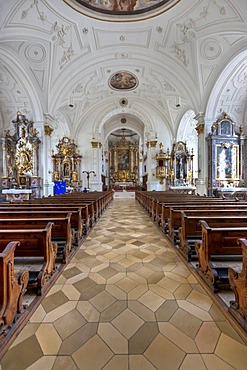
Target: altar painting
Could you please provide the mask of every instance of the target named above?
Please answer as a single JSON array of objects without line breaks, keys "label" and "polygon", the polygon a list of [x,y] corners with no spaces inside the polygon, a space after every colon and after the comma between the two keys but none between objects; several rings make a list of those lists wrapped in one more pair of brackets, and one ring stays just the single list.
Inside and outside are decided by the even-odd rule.
[{"label": "altar painting", "polygon": [[130,161],[129,154],[129,149],[119,149],[118,154],[118,171],[127,170],[129,170],[129,159]]},{"label": "altar painting", "polygon": [[237,145],[229,145],[225,146],[221,144],[222,145],[216,145],[216,180],[234,180],[239,179],[239,146]]}]

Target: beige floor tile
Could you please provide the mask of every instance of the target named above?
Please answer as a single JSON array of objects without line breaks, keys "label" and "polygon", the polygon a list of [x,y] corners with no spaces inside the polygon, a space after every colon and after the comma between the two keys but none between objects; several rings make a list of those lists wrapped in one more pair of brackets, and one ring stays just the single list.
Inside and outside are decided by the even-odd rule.
[{"label": "beige floor tile", "polygon": [[170,323],[187,335],[194,339],[202,323],[203,322],[193,315],[179,308],[178,308],[169,321]]},{"label": "beige floor tile", "polygon": [[126,355],[115,355],[104,367],[102,370],[129,370],[128,361],[128,356]]},{"label": "beige floor tile", "polygon": [[165,277],[159,281],[158,284],[158,285],[167,290],[173,293],[174,292],[177,290],[180,285],[180,283],[174,280],[169,278],[170,277]]},{"label": "beige floor tile", "polygon": [[64,285],[61,290],[62,290],[62,291],[66,296],[69,300],[78,300],[80,297],[80,292],[75,288],[73,287],[75,286],[68,285]]},{"label": "beige floor tile", "polygon": [[127,293],[131,291],[133,289],[138,285],[138,282],[137,282],[133,280],[128,277],[124,277],[123,279],[116,283],[117,286],[125,292]]},{"label": "beige floor tile", "polygon": [[33,364],[34,365],[29,366],[26,370],[38,370],[43,369],[48,370],[52,370],[56,359],[56,356],[44,356]]},{"label": "beige floor tile", "polygon": [[107,284],[105,290],[106,288],[106,291],[110,293],[113,297],[119,300],[125,300],[127,299],[127,295],[123,290],[112,284]]},{"label": "beige floor tile", "polygon": [[182,362],[186,354],[176,346],[162,335],[158,333],[158,335],[144,353],[145,357],[158,369],[163,370],[171,370],[178,369]]},{"label": "beige floor tile", "polygon": [[86,301],[79,301],[77,304],[76,308],[83,316],[88,322],[98,322],[99,320],[100,314],[99,312],[90,302]]},{"label": "beige floor tile", "polygon": [[99,274],[100,273],[94,272],[90,272],[89,274],[89,278],[95,282],[95,283],[100,284],[104,284],[106,283],[106,279]]},{"label": "beige floor tile", "polygon": [[186,300],[199,307],[206,311],[209,311],[213,303],[212,299],[207,296],[208,295],[202,294],[194,290],[187,296]]},{"label": "beige floor tile", "polygon": [[128,340],[143,324],[145,322],[134,313],[130,310],[129,309],[125,309],[121,314],[112,321],[112,323]]},{"label": "beige floor tile", "polygon": [[50,312],[44,317],[43,322],[46,323],[53,322],[64,315],[72,310],[76,307],[77,301],[69,301],[64,304]]},{"label": "beige floor tile", "polygon": [[144,356],[140,355],[130,355],[129,358],[129,370],[157,370],[157,368],[152,365]]},{"label": "beige floor tile", "polygon": [[164,273],[166,277],[170,278],[170,279],[175,281],[179,283],[185,284],[188,283],[188,282],[186,278],[181,276],[178,274],[174,273],[175,269],[171,272],[166,272]]},{"label": "beige floor tile", "polygon": [[138,271],[138,270],[135,272],[127,272],[127,277],[128,277],[133,280],[139,284],[147,284],[147,279],[141,276],[139,276]]},{"label": "beige floor tile", "polygon": [[135,300],[142,296],[148,289],[148,288],[147,284],[143,285],[139,285],[137,286],[132,290],[128,293],[128,299],[131,300]]},{"label": "beige floor tile", "polygon": [[208,370],[216,370],[214,369],[221,370],[235,370],[237,369],[231,366],[227,363],[215,355],[213,354],[202,354],[202,357],[207,369]]},{"label": "beige floor tile", "polygon": [[108,279],[107,280],[107,284],[116,284],[124,278],[126,277],[126,272],[120,272],[115,275]]},{"label": "beige floor tile", "polygon": [[138,300],[140,302],[150,309],[151,310],[155,312],[164,302],[164,298],[149,290],[141,296]]},{"label": "beige floor tile", "polygon": [[[202,358],[201,355],[197,354],[187,354],[179,370],[207,370],[207,368],[204,363]],[[217,370],[219,369],[215,367],[214,369],[218,369]]]},{"label": "beige floor tile", "polygon": [[185,300],[177,300],[179,307],[200,319],[200,320],[205,321],[212,321],[212,317],[209,314],[209,313],[195,305]]},{"label": "beige floor tile", "polygon": [[160,333],[163,335],[168,339],[175,344],[182,350],[186,353],[197,353],[199,352],[197,347],[193,339],[192,339],[187,335],[178,329],[168,322],[162,322],[158,323]]},{"label": "beige floor tile", "polygon": [[81,327],[87,323],[87,322],[77,309],[74,309],[62,317],[56,320],[53,324],[57,332],[60,336],[62,340],[66,339],[69,336],[76,331]]},{"label": "beige floor tile", "polygon": [[104,311],[106,308],[113,304],[116,300],[112,295],[105,291],[103,291],[88,301],[100,312]]},{"label": "beige floor tile", "polygon": [[40,324],[34,323],[36,324],[27,324],[21,332],[14,341],[10,347],[11,348],[12,348],[28,338],[34,335],[39,327]]},{"label": "beige floor tile", "polygon": [[174,298],[177,299],[184,300],[182,299],[187,299],[188,296],[192,290],[192,288],[190,284],[181,284],[178,288],[173,294],[174,294]]},{"label": "beige floor tile", "polygon": [[46,355],[56,355],[58,352],[62,342],[62,340],[56,330],[52,324],[41,324],[36,333],[36,336],[40,346],[45,356]]},{"label": "beige floor tile", "polygon": [[221,334],[217,345],[215,350],[215,354],[223,360],[225,361],[232,366],[239,370],[246,370],[247,348],[247,347],[243,345],[224,334]]},{"label": "beige floor tile", "polygon": [[[71,357],[72,356],[57,356],[55,360],[54,365],[52,369],[53,370],[78,370],[78,368],[75,363]],[[39,369],[45,370],[47,369],[43,367]]]},{"label": "beige floor tile", "polygon": [[92,370],[99,370],[113,357],[113,353],[100,337],[96,335],[92,338],[85,344],[75,352],[72,356],[75,362],[79,369]]},{"label": "beige floor tile", "polygon": [[103,341],[107,344],[114,354],[128,354],[128,340],[110,323],[99,323],[98,332],[99,336],[103,339]]},{"label": "beige floor tile", "polygon": [[220,331],[216,324],[213,322],[204,322],[200,328],[195,339],[195,341],[199,349],[200,353],[213,353],[214,351],[220,335]]},{"label": "beige floor tile", "polygon": [[142,268],[138,269],[137,273],[139,273],[137,274],[143,277],[146,278],[150,277],[153,273],[153,271],[151,269],[147,268],[144,266]]},{"label": "beige floor tile", "polygon": [[42,306],[41,304],[32,315],[30,319],[30,322],[35,323],[35,322],[38,323],[42,322],[42,321],[44,318],[46,314],[46,313],[43,307]]},{"label": "beige floor tile", "polygon": [[161,297],[165,299],[174,299],[174,295],[169,291],[156,284],[149,284],[149,287],[150,291],[154,292],[155,293]]},{"label": "beige floor tile", "polygon": [[141,319],[147,322],[151,322],[156,321],[155,315],[153,311],[149,309],[145,306],[139,302],[135,300],[128,302],[128,308],[133,312],[138,315]]}]

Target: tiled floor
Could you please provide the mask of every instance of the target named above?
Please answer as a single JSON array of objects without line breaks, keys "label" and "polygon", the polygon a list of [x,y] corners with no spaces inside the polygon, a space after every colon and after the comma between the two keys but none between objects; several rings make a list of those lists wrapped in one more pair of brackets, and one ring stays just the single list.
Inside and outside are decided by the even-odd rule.
[{"label": "tiled floor", "polygon": [[3,358],[0,366],[1,370],[50,370],[100,370],[176,370],[200,370],[207,369],[214,370],[247,369],[247,348],[240,337],[175,252],[138,203],[133,199],[114,199],[81,247]]}]

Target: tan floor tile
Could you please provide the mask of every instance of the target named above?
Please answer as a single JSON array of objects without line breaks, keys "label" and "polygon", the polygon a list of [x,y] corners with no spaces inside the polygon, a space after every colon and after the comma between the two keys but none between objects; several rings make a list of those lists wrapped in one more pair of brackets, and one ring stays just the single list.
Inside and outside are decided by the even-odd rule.
[{"label": "tan floor tile", "polygon": [[98,322],[99,320],[100,314],[98,310],[89,302],[87,301],[79,301],[76,307],[76,308],[83,316],[88,322]]},{"label": "tan floor tile", "polygon": [[115,284],[121,280],[126,277],[126,272],[120,272],[110,278],[108,279],[107,280],[107,284]]},{"label": "tan floor tile", "polygon": [[177,300],[178,305],[184,310],[192,314],[198,318],[203,321],[212,321],[212,319],[208,312],[207,312],[204,310],[185,300]]},{"label": "tan floor tile", "polygon": [[85,344],[75,352],[72,356],[75,362],[79,369],[92,370],[99,370],[113,357],[113,353],[98,335],[96,335],[92,338]]},{"label": "tan floor tile", "polygon": [[96,273],[98,272],[99,273],[106,268],[109,267],[109,263],[102,263],[97,266],[92,268],[91,271],[92,272],[96,272]]},{"label": "tan floor tile", "polygon": [[128,356],[126,355],[115,355],[104,367],[102,370],[129,370],[128,363]]},{"label": "tan floor tile", "polygon": [[136,314],[142,319],[147,322],[151,322],[156,321],[155,315],[154,312],[149,309],[139,302],[134,300],[128,302],[128,308]]},{"label": "tan floor tile", "polygon": [[220,331],[216,324],[212,322],[204,322],[200,328],[195,339],[195,341],[199,349],[200,353],[213,353],[214,351],[220,335]]},{"label": "tan floor tile", "polygon": [[165,272],[165,276],[171,279],[172,280],[176,281],[176,282],[184,284],[188,283],[187,279],[186,278],[174,273],[175,269],[171,272]]},{"label": "tan floor tile", "polygon": [[171,342],[160,334],[159,334],[154,340],[149,347],[144,353],[145,357],[155,366],[159,369],[171,370],[178,369],[182,362],[186,354]]},{"label": "tan floor tile", "polygon": [[12,348],[28,338],[34,335],[39,327],[40,325],[37,323],[33,324],[27,324],[14,341],[10,347],[11,348]]},{"label": "tan floor tile", "polygon": [[144,356],[140,355],[130,355],[129,358],[129,370],[157,370],[157,368],[152,365]]},{"label": "tan floor tile", "polygon": [[44,318],[46,314],[46,313],[43,307],[42,306],[41,304],[32,315],[30,319],[30,322],[35,323],[35,322],[38,323],[42,322],[42,321]]},{"label": "tan floor tile", "polygon": [[188,296],[192,290],[192,288],[190,284],[181,284],[178,288],[174,293],[175,300],[176,299],[181,299],[179,300],[187,299]]},{"label": "tan floor tile", "polygon": [[168,263],[161,269],[165,272],[168,272],[174,270],[177,266],[178,265],[174,262],[175,263],[171,262],[173,263]]},{"label": "tan floor tile", "polygon": [[78,283],[76,282],[80,281],[88,276],[88,272],[83,272],[79,274],[67,280],[66,280],[65,284],[68,285]]},{"label": "tan floor tile", "polygon": [[61,345],[62,341],[56,330],[52,324],[41,324],[36,333],[36,336],[40,346],[45,356],[46,355],[56,355],[58,352]]},{"label": "tan floor tile", "polygon": [[54,326],[57,332],[60,336],[62,340],[66,339],[69,336],[76,331],[81,327],[86,324],[87,321],[85,319],[76,308],[65,315],[54,322]]},{"label": "tan floor tile", "polygon": [[169,321],[169,322],[180,330],[187,335],[194,339],[202,323],[203,322],[193,315],[179,308],[178,308],[174,314]]},{"label": "tan floor tile", "polygon": [[243,341],[239,335],[230,324],[230,323],[226,321],[222,321],[220,322],[216,322],[217,325],[221,331],[222,332],[231,338],[237,341],[242,344],[244,344]]},{"label": "tan floor tile", "polygon": [[[57,356],[55,360],[54,365],[52,369],[53,370],[78,370],[78,368],[75,364],[73,360],[70,356]],[[38,370],[42,369],[46,370],[47,369],[43,367]]]},{"label": "tan floor tile", "polygon": [[143,354],[143,353],[148,347],[152,342],[158,334],[159,332],[158,326],[156,322],[145,322],[133,335],[129,340],[129,354]]},{"label": "tan floor tile", "polygon": [[56,359],[56,356],[44,356],[33,364],[34,365],[29,366],[26,370],[38,370],[43,369],[48,370],[52,370]]},{"label": "tan floor tile", "polygon": [[59,291],[62,290],[63,285],[59,284],[57,284],[53,286],[46,295],[46,297],[47,297],[54,294]]},{"label": "tan floor tile", "polygon": [[129,309],[126,309],[117,317],[112,321],[112,324],[128,339],[143,325],[144,321],[141,319]]},{"label": "tan floor tile", "polygon": [[193,274],[191,274],[187,279],[188,283],[193,284],[197,284],[198,282],[196,278],[195,278]]},{"label": "tan floor tile", "polygon": [[62,291],[66,296],[69,300],[78,300],[80,297],[80,292],[75,288],[74,287],[74,286],[69,285],[65,285],[62,287]]},{"label": "tan floor tile", "polygon": [[59,351],[59,355],[62,356],[66,356],[71,355],[77,351],[80,348],[88,341],[96,335],[98,327],[98,323],[88,323],[83,326],[73,333],[63,341]]},{"label": "tan floor tile", "polygon": [[112,351],[113,353],[118,354],[128,354],[128,342],[126,338],[110,323],[99,323],[98,332],[99,335]]},{"label": "tan floor tile", "polygon": [[173,293],[174,292],[177,290],[180,285],[180,283],[174,280],[169,278],[170,277],[164,277],[163,279],[158,282],[158,285],[169,291]]},{"label": "tan floor tile", "polygon": [[112,295],[105,291],[103,291],[96,296],[91,299],[90,298],[90,303],[100,312],[104,311],[106,308],[113,304],[116,300]]},{"label": "tan floor tile", "polygon": [[145,285],[139,285],[137,286],[132,290],[128,293],[128,300],[135,300],[142,296],[148,289],[148,287],[145,283]]},{"label": "tan floor tile", "polygon": [[106,291],[110,293],[113,297],[119,300],[126,300],[127,296],[127,294],[121,289],[116,286],[111,284],[107,284],[105,290],[106,288]]},{"label": "tan floor tile", "polygon": [[236,370],[235,368],[231,366],[221,359],[215,355],[213,354],[202,354],[202,357],[207,369],[208,370],[216,370],[214,369],[221,370]]},{"label": "tan floor tile", "polygon": [[145,278],[146,278],[150,277],[153,273],[153,271],[151,269],[147,268],[144,266],[142,268],[138,269],[136,273],[141,276]]},{"label": "tan floor tile", "polygon": [[174,299],[174,298],[173,294],[169,291],[156,284],[150,284],[149,287],[150,290],[165,299]]},{"label": "tan floor tile", "polygon": [[127,277],[128,277],[133,280],[139,284],[146,284],[147,282],[146,278],[144,278],[141,276],[139,276],[138,271],[136,272],[129,272],[127,273]]},{"label": "tan floor tile", "polygon": [[63,316],[67,313],[74,309],[77,303],[76,301],[69,301],[64,304],[50,312],[44,317],[43,322],[46,323],[53,322],[59,318]]},{"label": "tan floor tile", "polygon": [[247,348],[247,347],[243,345],[224,334],[221,334],[217,345],[215,350],[215,354],[223,360],[225,361],[232,366],[239,370],[246,370]]},{"label": "tan floor tile", "polygon": [[100,317],[100,321],[103,322],[110,322],[114,319],[127,308],[127,301],[123,300],[124,301],[117,301],[114,303],[101,313]]},{"label": "tan floor tile", "polygon": [[137,300],[140,302],[150,309],[151,310],[155,312],[164,302],[164,299],[155,293],[149,290]]},{"label": "tan floor tile", "polygon": [[213,303],[212,299],[207,296],[208,295],[202,294],[194,290],[187,296],[186,300],[199,307],[206,311],[209,311]]},{"label": "tan floor tile", "polygon": [[168,339],[175,344],[182,350],[186,353],[197,353],[199,352],[197,347],[194,341],[187,335],[175,327],[171,324],[167,322],[161,322],[163,323],[158,323],[159,329],[161,333],[162,334]]},{"label": "tan floor tile", "polygon": [[117,286],[125,292],[127,293],[131,291],[133,289],[138,285],[138,282],[137,282],[133,280],[128,277],[124,277],[123,279],[116,283]]},{"label": "tan floor tile", "polygon": [[[207,369],[200,354],[187,354],[179,370],[207,370]],[[219,369],[215,367],[214,369],[218,369],[217,370]]]},{"label": "tan floor tile", "polygon": [[95,282],[95,283],[100,284],[104,284],[106,283],[106,279],[99,274],[100,273],[92,272],[94,273],[90,272],[89,274],[89,278]]}]

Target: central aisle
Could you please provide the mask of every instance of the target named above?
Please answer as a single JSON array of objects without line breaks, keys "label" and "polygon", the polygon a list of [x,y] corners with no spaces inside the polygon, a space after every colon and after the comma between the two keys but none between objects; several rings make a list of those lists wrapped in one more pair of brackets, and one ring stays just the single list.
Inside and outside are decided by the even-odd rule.
[{"label": "central aisle", "polygon": [[246,369],[246,347],[239,336],[226,320],[224,316],[208,296],[197,281],[141,207],[134,199],[115,199],[102,216],[76,255],[72,260],[2,360],[2,370],[19,369],[37,370],[42,369],[65,370],[165,370]]}]

